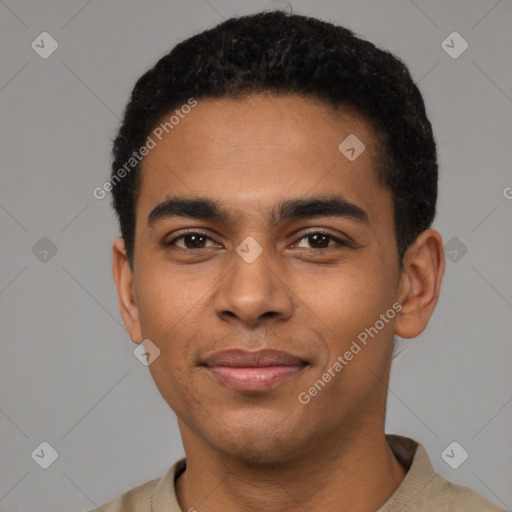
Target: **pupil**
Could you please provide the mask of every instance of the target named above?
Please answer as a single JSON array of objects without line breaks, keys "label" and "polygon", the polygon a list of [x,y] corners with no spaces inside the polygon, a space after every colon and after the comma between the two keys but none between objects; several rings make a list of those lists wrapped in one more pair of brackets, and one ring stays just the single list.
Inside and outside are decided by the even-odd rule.
[{"label": "pupil", "polygon": [[[202,235],[188,235],[185,239],[185,244],[187,248],[191,248],[190,246],[192,245],[192,249],[193,248],[202,247],[202,244],[204,244],[204,236]],[[191,242],[191,244],[187,243],[187,241]]]},{"label": "pupil", "polygon": [[[310,235],[310,243],[312,239],[314,241],[312,245],[316,245],[317,249],[319,246],[320,248],[327,247],[328,245],[328,238],[330,238],[326,235],[320,234],[313,234],[315,235]],[[318,243],[319,238],[324,240],[320,240],[320,243]]]}]

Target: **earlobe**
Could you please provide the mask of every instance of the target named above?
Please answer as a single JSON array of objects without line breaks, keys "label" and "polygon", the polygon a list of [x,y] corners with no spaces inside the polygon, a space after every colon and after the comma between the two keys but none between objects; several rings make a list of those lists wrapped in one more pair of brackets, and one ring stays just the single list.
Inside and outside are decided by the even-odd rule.
[{"label": "earlobe", "polygon": [[402,309],[397,317],[395,325],[395,334],[403,338],[412,338],[419,335],[426,327],[438,301],[445,267],[445,261],[441,234],[435,230],[429,229],[419,234],[415,241],[407,251],[404,257],[399,294],[399,300],[402,305]]},{"label": "earlobe", "polygon": [[135,298],[133,282],[133,274],[128,262],[126,252],[124,241],[122,238],[117,238],[113,244],[113,275],[116,286],[120,310],[123,320],[133,342],[139,344],[142,340],[138,308]]}]

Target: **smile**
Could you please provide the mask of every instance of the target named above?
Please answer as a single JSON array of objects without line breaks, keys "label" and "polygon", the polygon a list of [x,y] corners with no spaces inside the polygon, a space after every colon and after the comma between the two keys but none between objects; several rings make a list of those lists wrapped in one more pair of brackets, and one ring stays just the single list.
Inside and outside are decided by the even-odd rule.
[{"label": "smile", "polygon": [[230,388],[240,391],[250,391],[254,392],[268,390],[299,375],[307,367],[307,362],[286,352],[270,349],[266,349],[255,352],[248,352],[237,348],[216,353],[207,358],[201,366],[215,379]]}]

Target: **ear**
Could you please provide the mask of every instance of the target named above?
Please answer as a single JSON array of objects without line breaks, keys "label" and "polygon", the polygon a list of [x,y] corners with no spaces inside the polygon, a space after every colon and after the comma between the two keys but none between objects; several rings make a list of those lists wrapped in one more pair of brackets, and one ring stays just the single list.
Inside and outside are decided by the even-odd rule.
[{"label": "ear", "polygon": [[116,286],[121,314],[125,325],[133,342],[137,344],[142,341],[138,308],[135,299],[133,281],[133,274],[128,262],[124,241],[122,238],[117,238],[113,244],[113,273]]},{"label": "ear", "polygon": [[425,329],[438,301],[445,267],[445,259],[441,234],[434,229],[428,229],[420,234],[404,255],[402,273],[400,279],[398,298],[402,308],[397,317],[395,325],[395,334],[402,338],[412,338],[417,336]]}]

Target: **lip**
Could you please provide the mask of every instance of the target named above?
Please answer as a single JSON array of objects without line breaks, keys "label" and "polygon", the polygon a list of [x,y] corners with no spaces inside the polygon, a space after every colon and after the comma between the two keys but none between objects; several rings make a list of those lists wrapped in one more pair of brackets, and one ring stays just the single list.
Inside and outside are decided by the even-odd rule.
[{"label": "lip", "polygon": [[307,362],[298,357],[286,352],[272,349],[265,349],[254,352],[250,352],[239,349],[231,349],[215,353],[205,359],[201,364],[210,375],[228,387],[240,391],[262,391],[270,389],[297,376],[307,366]]},{"label": "lip", "polygon": [[213,354],[205,358],[201,363],[210,366],[248,367],[290,366],[304,365],[305,361],[300,358],[284,351],[272,349],[264,349],[257,351],[248,351],[240,349],[228,349]]}]

